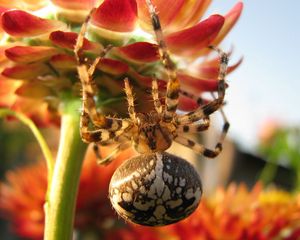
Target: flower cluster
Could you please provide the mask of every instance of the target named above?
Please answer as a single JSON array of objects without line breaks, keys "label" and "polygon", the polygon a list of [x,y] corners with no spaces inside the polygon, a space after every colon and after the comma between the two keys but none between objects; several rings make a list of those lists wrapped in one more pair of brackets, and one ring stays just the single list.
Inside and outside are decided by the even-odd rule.
[{"label": "flower cluster", "polygon": [[266,240],[269,239],[298,239],[300,236],[300,212],[299,195],[294,195],[284,191],[273,189],[263,190],[262,185],[258,183],[254,187],[250,192],[245,185],[230,184],[226,189],[220,189],[211,196],[203,200],[199,208],[192,217],[185,220],[178,224],[167,227],[169,231],[173,233],[175,239],[217,239],[239,240],[246,239]]},{"label": "flower cluster", "polygon": [[[47,0],[33,1],[23,0],[21,1],[2,1],[0,9],[2,13],[0,30],[3,44],[0,49],[0,68],[2,72],[0,79],[0,107],[9,107],[15,110],[25,113],[41,126],[50,123],[59,124],[60,109],[66,99],[80,97],[80,86],[76,72],[76,62],[73,51],[80,27],[92,8],[96,7],[91,17],[87,35],[84,41],[82,51],[88,59],[92,60],[99,55],[108,44],[113,45],[112,50],[98,63],[94,78],[99,90],[97,102],[102,109],[113,109],[120,114],[125,111],[124,105],[123,80],[127,76],[134,86],[137,99],[142,99],[136,108],[144,110],[151,106],[151,102],[142,100],[148,95],[144,93],[151,84],[151,80],[154,75],[159,79],[160,89],[164,88],[167,77],[160,61],[157,44],[154,39],[149,14],[144,0],[105,0],[98,7],[98,2],[94,0],[76,1],[52,0],[50,4]],[[209,51],[206,47],[210,45],[218,45],[238,20],[242,9],[242,3],[237,3],[225,16],[213,15],[199,22],[211,1],[207,0],[181,1],[164,1],[154,0],[154,4],[158,10],[167,45],[178,67],[178,76],[181,82],[182,89],[198,96],[204,91],[215,91],[217,86],[218,58],[207,58]],[[185,96],[181,96],[179,107],[183,110],[190,110],[197,106],[195,101]],[[241,61],[228,68],[229,72],[235,69]],[[205,57],[202,62],[194,61],[200,57]]]},{"label": "flower cluster", "polygon": [[[35,164],[12,171],[7,172],[6,177],[6,183],[0,183],[0,216],[10,220],[13,231],[20,236],[31,239],[42,239],[44,231],[44,223],[45,219],[44,212],[44,206],[47,188],[47,171],[45,163],[40,161]],[[87,151],[81,174],[76,210],[75,228],[82,230],[95,229],[99,232],[113,227],[117,224],[118,220],[112,209],[109,201],[107,197],[108,187],[111,176],[120,163],[134,154],[131,150],[127,150],[118,157],[108,166],[99,167],[96,163],[95,156],[93,151]],[[103,148],[102,152],[105,156],[111,150]]]},{"label": "flower cluster", "polygon": [[[105,112],[122,115],[127,112],[124,101],[123,82],[125,78],[129,79],[138,102],[136,110],[146,112],[153,107],[149,94],[145,94],[151,86],[154,75],[158,80],[162,98],[168,77],[160,58],[158,45],[153,34],[153,29],[145,0],[105,0],[101,1],[91,0],[18,0],[0,2],[0,33],[1,37],[0,56],[0,107],[8,108],[27,114],[38,126],[47,126],[53,124],[59,126],[62,114],[75,100],[78,105],[81,95],[81,85],[77,75],[77,62],[73,52],[82,25],[89,15],[88,27],[80,52],[87,64],[91,63],[110,45],[111,49],[99,62],[93,75],[96,93],[95,100],[98,108]],[[219,58],[211,55],[209,45],[218,45],[237,22],[244,6],[240,1],[224,16],[216,14],[203,19],[204,14],[212,0],[172,1],[152,0],[159,14],[165,41],[176,68],[182,91],[187,93],[179,97],[179,110],[194,110],[198,105],[193,95],[197,97],[203,93],[216,91],[218,84]],[[8,183],[1,185],[0,209],[5,216],[10,218],[15,229],[19,235],[33,239],[42,239],[44,223],[43,207],[47,184],[44,165],[40,164],[36,166],[8,173]],[[106,197],[109,178],[121,160],[116,160],[105,169],[96,167],[94,158],[85,161],[81,178],[75,227],[83,232],[88,229],[95,229],[103,234],[104,238],[112,239],[122,231],[124,236],[136,235],[139,240],[139,232],[145,230],[132,225],[119,231],[116,228],[121,221],[112,220],[113,215]],[[147,229],[151,239],[173,232],[163,233]],[[229,73],[240,64],[241,60],[227,68]],[[62,151],[75,151],[68,146]],[[121,158],[127,158],[126,153],[123,152]],[[74,142],[81,139],[74,137]],[[64,148],[62,142],[59,149]],[[110,228],[114,231],[105,231]],[[76,113],[77,120],[80,115]]]},{"label": "flower cluster", "polygon": [[[106,167],[100,167],[95,164],[95,158],[92,151],[88,151],[83,168],[78,196],[75,223],[75,228],[83,235],[87,232],[96,234],[101,239],[141,240],[149,240],[172,239],[176,240],[191,239],[210,239],[214,240],[221,239],[235,240],[250,239],[262,240],[273,239],[282,239],[291,240],[300,238],[300,194],[294,195],[284,191],[275,189],[264,190],[261,184],[257,184],[251,191],[243,185],[230,184],[226,189],[221,188],[212,195],[204,197],[197,210],[188,218],[178,223],[164,227],[156,228],[144,227],[129,223],[125,225],[123,221],[116,216],[111,207],[107,196],[109,181],[116,167],[134,153],[130,150],[123,153],[112,163]],[[45,173],[46,169],[43,163],[37,164],[7,173],[7,183],[1,183],[0,194],[0,212],[2,216],[10,219],[14,230],[18,235],[31,239],[42,239],[44,224],[44,214],[43,207],[45,196],[47,181]]]}]

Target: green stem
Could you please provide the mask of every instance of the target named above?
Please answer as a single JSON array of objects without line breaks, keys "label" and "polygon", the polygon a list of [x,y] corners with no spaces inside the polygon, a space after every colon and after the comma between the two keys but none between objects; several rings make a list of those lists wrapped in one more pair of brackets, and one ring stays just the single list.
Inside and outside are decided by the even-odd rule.
[{"label": "green stem", "polygon": [[51,179],[53,171],[54,166],[54,162],[51,151],[50,150],[45,140],[39,130],[36,126],[32,120],[25,115],[21,113],[13,111],[9,109],[4,108],[0,108],[0,117],[13,116],[15,117],[28,127],[31,130],[37,141],[45,158],[47,166],[48,174],[48,182],[51,182]]},{"label": "green stem", "polygon": [[80,137],[79,130],[79,121],[78,104],[71,103],[68,107],[68,111],[64,112],[62,117],[60,141],[59,147],[52,180],[50,186],[48,200],[45,205],[45,211],[46,215],[45,224],[45,232],[44,239],[49,240],[68,240],[72,239],[76,200],[81,170],[86,148],[86,144],[83,143]]}]

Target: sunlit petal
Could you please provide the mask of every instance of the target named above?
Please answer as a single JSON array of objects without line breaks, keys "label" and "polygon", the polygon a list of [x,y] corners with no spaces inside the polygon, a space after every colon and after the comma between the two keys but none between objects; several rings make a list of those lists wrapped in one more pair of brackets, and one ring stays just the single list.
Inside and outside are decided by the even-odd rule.
[{"label": "sunlit petal", "polygon": [[158,48],[157,45],[146,42],[139,42],[117,48],[117,50],[116,50],[121,57],[125,59],[130,61],[141,62],[150,62],[157,61],[159,58]]},{"label": "sunlit petal", "polygon": [[[67,32],[59,31],[55,31],[50,34],[49,38],[54,44],[63,48],[71,49],[73,50],[77,40],[78,34],[74,32]],[[96,53],[101,53],[101,52],[103,49],[102,45],[98,43],[92,42],[86,39],[84,39],[82,49],[84,50],[93,51]]]},{"label": "sunlit petal", "polygon": [[2,75],[9,78],[18,79],[33,79],[38,77],[39,76],[44,75],[47,73],[49,73],[49,68],[44,64],[39,64],[34,63],[34,64],[21,65],[17,65],[13,67],[7,68],[3,70]]},{"label": "sunlit petal", "polygon": [[32,37],[44,34],[46,34],[59,29],[65,28],[65,24],[62,22],[54,20],[43,19],[28,13],[24,11],[18,10],[12,10],[2,13],[2,25],[4,30],[9,34],[15,37]]},{"label": "sunlit petal", "polygon": [[128,32],[133,31],[136,25],[137,13],[137,6],[135,0],[106,0],[97,8],[92,17],[91,23],[98,27],[104,28],[112,31],[121,32]]},{"label": "sunlit petal", "polygon": [[51,65],[57,69],[60,70],[75,70],[77,66],[77,62],[75,58],[75,57],[65,54],[60,54],[53,56],[50,60]]},{"label": "sunlit petal", "polygon": [[242,2],[238,2],[224,17],[225,17],[225,21],[223,26],[221,30],[218,34],[218,35],[212,44],[214,45],[218,45],[224,38],[228,33],[234,26],[237,22],[241,14],[243,8],[243,4]]},{"label": "sunlit petal", "polygon": [[[177,16],[177,14],[184,5],[186,1],[184,0],[179,0],[175,1],[169,0],[162,1],[158,0],[153,0],[152,2],[156,8],[159,15],[162,27],[165,31],[170,32],[169,28],[173,27],[172,26],[171,24],[173,19]],[[152,31],[151,21],[150,18],[149,14],[149,10],[148,10],[144,0],[137,0],[138,7],[139,19],[141,26],[146,29]]]},{"label": "sunlit petal", "polygon": [[199,93],[207,91],[212,92],[212,91],[216,91],[218,87],[218,80],[210,79],[210,80],[193,77],[188,75],[179,73],[178,76],[183,87],[183,88],[192,93]]},{"label": "sunlit petal", "polygon": [[172,52],[180,55],[189,56],[193,56],[196,52],[209,45],[215,38],[222,27],[224,22],[224,18],[219,15],[212,15],[207,19],[192,27],[175,33],[170,34],[166,36],[166,41],[169,47]]},{"label": "sunlit petal", "polygon": [[2,6],[8,8],[16,8],[26,10],[32,10],[32,11],[40,9],[48,4],[48,1],[46,0],[8,0],[0,0],[0,6]]},{"label": "sunlit petal", "polygon": [[[218,64],[214,64],[214,62],[210,62],[210,63],[203,64],[199,64],[199,66],[194,69],[193,68],[193,73],[201,78],[210,79],[215,79],[218,77],[219,71],[219,62],[216,63]],[[237,62],[227,67],[227,73],[228,74],[233,71],[242,63],[243,59],[244,58],[240,58]]]},{"label": "sunlit petal", "polygon": [[42,46],[16,46],[5,50],[5,54],[7,58],[15,62],[24,63],[29,63],[33,62],[46,60],[50,58],[52,56],[59,53],[59,51],[57,48]]},{"label": "sunlit petal", "polygon": [[16,89],[15,93],[19,96],[33,98],[43,98],[49,96],[50,96],[53,94],[49,88],[44,86],[44,85],[37,82],[30,82],[22,84],[18,89]]},{"label": "sunlit petal", "polygon": [[89,10],[93,8],[97,4],[98,0],[71,0],[73,1],[67,0],[51,0],[51,2],[55,5],[60,7],[63,8],[71,10]]},{"label": "sunlit petal", "polygon": [[120,61],[107,58],[102,58],[97,66],[98,69],[106,73],[114,75],[121,75],[127,72],[129,68],[128,65]]}]

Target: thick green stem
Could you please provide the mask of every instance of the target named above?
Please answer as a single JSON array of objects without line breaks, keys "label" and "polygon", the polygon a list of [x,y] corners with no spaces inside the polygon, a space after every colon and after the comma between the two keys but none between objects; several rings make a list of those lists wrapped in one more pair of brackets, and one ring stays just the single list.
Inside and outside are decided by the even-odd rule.
[{"label": "thick green stem", "polygon": [[71,240],[73,233],[73,227],[77,194],[82,164],[86,149],[86,144],[83,143],[80,137],[79,130],[79,121],[78,104],[70,104],[74,107],[69,107],[69,110],[64,112],[62,117],[61,132],[59,148],[53,174],[52,181],[49,185],[49,193],[47,201],[45,204],[45,211],[46,215],[45,224],[45,232],[44,239],[49,240]]}]

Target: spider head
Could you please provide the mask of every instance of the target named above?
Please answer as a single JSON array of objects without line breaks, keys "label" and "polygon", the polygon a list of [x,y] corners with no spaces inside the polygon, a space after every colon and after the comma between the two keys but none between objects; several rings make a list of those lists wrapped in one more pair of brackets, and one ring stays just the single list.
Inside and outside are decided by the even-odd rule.
[{"label": "spider head", "polygon": [[155,112],[150,113],[146,114],[141,113],[137,114],[137,129],[136,133],[133,138],[134,144],[136,151],[142,154],[147,153],[156,152],[160,152],[164,151],[170,147],[172,142],[172,132],[171,127],[162,122],[161,118],[159,114]]}]

